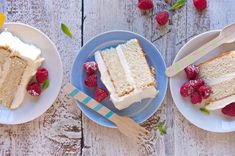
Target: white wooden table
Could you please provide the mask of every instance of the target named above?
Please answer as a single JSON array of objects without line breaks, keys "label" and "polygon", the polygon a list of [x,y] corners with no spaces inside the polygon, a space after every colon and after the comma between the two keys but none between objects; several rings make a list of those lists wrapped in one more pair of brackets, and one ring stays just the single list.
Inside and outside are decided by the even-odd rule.
[{"label": "white wooden table", "polygon": [[[102,127],[87,119],[75,105],[73,101],[65,97],[63,93],[60,94],[57,100],[47,112],[35,120],[28,123],[14,126],[0,125],[0,155],[71,155],[94,156],[136,156],[140,155],[181,156],[210,156],[214,155],[223,156],[231,156],[235,155],[235,133],[219,134],[204,131],[189,123],[179,112],[175,106],[170,94],[169,89],[165,100],[157,113],[143,125],[150,129],[155,129],[159,116],[162,120],[166,119],[167,129],[167,135],[161,136],[157,130],[155,130],[156,136],[149,141],[153,144],[148,150],[150,154],[145,153],[141,155],[138,151],[138,147],[116,130]],[[200,33],[213,29],[221,29],[222,27],[235,21],[235,0],[208,0],[209,5],[206,11],[202,14],[198,14],[193,7],[192,0],[188,0],[187,5],[172,14],[170,25],[162,29],[158,29],[155,24],[154,15],[142,16],[137,8],[137,0],[0,0],[0,11],[3,11],[7,16],[7,21],[17,21],[29,24],[41,30],[51,38],[55,43],[62,58],[64,70],[64,83],[69,81],[69,78],[72,61],[82,45],[95,35],[108,30],[121,29],[133,31],[143,35],[155,44],[161,52],[167,64],[170,65],[179,49],[191,38]],[[61,32],[60,27],[61,22],[66,23],[71,29],[74,35],[73,39],[68,38]],[[164,0],[154,0],[156,5],[154,12],[170,7]],[[172,4],[177,0],[172,0]]]}]

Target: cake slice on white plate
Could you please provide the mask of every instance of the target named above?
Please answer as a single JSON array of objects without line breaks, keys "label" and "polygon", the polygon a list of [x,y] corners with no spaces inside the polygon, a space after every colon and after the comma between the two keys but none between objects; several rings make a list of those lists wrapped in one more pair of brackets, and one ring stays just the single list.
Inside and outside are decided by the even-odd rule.
[{"label": "cake slice on white plate", "polygon": [[24,97],[26,93],[26,89],[27,85],[30,80],[35,74],[38,68],[42,63],[44,59],[40,56],[41,54],[41,50],[33,45],[27,44],[20,40],[18,37],[14,36],[8,31],[5,31],[0,34],[0,104],[1,104],[11,109],[14,109],[20,106],[23,101]]},{"label": "cake slice on white plate", "polygon": [[219,56],[205,62],[199,65],[200,69],[199,76],[201,78],[211,87],[212,91],[212,92],[208,99],[203,100],[203,103],[206,104],[206,108],[210,110],[214,110],[222,108],[229,104],[233,102],[235,102],[235,51],[230,51],[232,52],[227,52]]},{"label": "cake slice on white plate", "polygon": [[145,54],[142,49],[137,39],[132,39],[123,44],[119,44],[116,48],[112,48],[101,51],[97,51],[95,54],[95,59],[98,65],[101,75],[101,79],[104,84],[110,93],[110,97],[115,107],[120,110],[126,108],[135,102],[141,101],[142,99],[149,98],[154,98],[158,94],[158,90],[156,88],[156,81],[152,72],[149,66],[145,57]]}]

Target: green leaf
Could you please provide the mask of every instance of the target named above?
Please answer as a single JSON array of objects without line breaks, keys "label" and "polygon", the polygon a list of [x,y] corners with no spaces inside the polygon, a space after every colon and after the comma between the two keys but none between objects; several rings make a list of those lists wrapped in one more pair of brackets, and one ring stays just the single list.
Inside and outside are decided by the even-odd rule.
[{"label": "green leaf", "polygon": [[73,35],[69,28],[63,23],[61,23],[61,29],[65,35],[66,34],[68,37],[72,38]]},{"label": "green leaf", "polygon": [[182,7],[186,2],[186,0],[179,0],[169,9],[173,11],[174,11]]},{"label": "green leaf", "polygon": [[47,78],[47,81],[46,79],[42,85],[42,89],[44,90],[48,88],[49,86],[49,80]]},{"label": "green leaf", "polygon": [[204,107],[201,107],[200,110],[203,114],[208,115],[211,113]]},{"label": "green leaf", "polygon": [[163,121],[162,121],[158,123],[156,128],[158,129],[161,135],[163,135],[167,133],[165,124],[165,120]]}]

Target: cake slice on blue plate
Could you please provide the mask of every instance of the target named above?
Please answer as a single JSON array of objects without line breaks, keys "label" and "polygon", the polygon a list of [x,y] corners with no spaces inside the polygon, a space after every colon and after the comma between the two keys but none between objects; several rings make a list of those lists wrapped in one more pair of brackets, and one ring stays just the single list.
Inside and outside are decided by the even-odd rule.
[{"label": "cake slice on blue plate", "polygon": [[124,44],[120,44],[115,48],[106,49],[102,51],[97,51],[95,54],[95,59],[98,65],[99,70],[101,74],[101,79],[104,84],[110,93],[110,97],[115,107],[120,110],[128,107],[135,102],[141,101],[143,99],[150,98],[154,98],[158,94],[158,90],[156,88],[156,81],[153,73],[145,58],[145,54],[140,45],[138,39],[131,39]]}]

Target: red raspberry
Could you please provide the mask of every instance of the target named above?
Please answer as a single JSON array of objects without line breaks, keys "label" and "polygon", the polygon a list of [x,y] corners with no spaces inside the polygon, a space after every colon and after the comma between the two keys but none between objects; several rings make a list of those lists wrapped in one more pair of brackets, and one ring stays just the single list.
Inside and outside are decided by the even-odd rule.
[{"label": "red raspberry", "polygon": [[156,15],[155,19],[160,26],[162,26],[166,24],[167,24],[167,23],[169,20],[169,13],[166,11],[159,11],[161,12],[157,12]]},{"label": "red raspberry", "polygon": [[193,0],[194,5],[198,11],[204,11],[202,10],[206,9],[207,5],[207,0]]},{"label": "red raspberry", "polygon": [[190,80],[189,82],[192,87],[193,87],[194,91],[198,91],[199,88],[205,84],[204,81],[205,80],[199,79],[195,80]]},{"label": "red raspberry", "polygon": [[221,109],[223,110],[221,110],[223,114],[227,115],[232,117],[235,116],[235,102],[233,103],[232,103],[228,105],[223,108]]},{"label": "red raspberry", "polygon": [[200,102],[202,102],[202,98],[199,94],[198,92],[193,92],[193,94],[191,96],[191,100],[192,104],[202,103]]},{"label": "red raspberry", "polygon": [[181,96],[185,97],[190,96],[193,92],[193,87],[189,84],[191,83],[187,82],[185,83],[184,83],[180,89],[180,92]]},{"label": "red raspberry", "polygon": [[98,66],[96,62],[92,61],[88,62],[87,62],[83,64],[83,67],[86,72],[88,76],[91,75],[93,75],[98,68]]},{"label": "red raspberry", "polygon": [[36,78],[38,83],[42,83],[46,80],[48,79],[48,73],[47,69],[43,68],[39,68],[36,73]]},{"label": "red raspberry", "polygon": [[196,78],[198,75],[199,71],[199,67],[198,67],[195,65],[190,65],[184,69],[186,73],[188,79],[191,80],[196,79]]},{"label": "red raspberry", "polygon": [[108,95],[107,91],[101,88],[96,88],[94,95],[95,100],[99,102],[102,102]]},{"label": "red raspberry", "polygon": [[34,82],[30,84],[27,86],[27,91],[30,95],[34,96],[38,96],[42,93],[41,92],[40,84],[36,82]]},{"label": "red raspberry", "polygon": [[87,79],[86,78],[84,82],[87,87],[97,87],[97,77],[94,73],[93,75],[88,76]]},{"label": "red raspberry", "polygon": [[139,0],[138,3],[138,8],[142,10],[149,10],[153,8],[154,6],[152,0]]},{"label": "red raspberry", "polygon": [[203,99],[207,99],[210,95],[212,92],[211,88],[209,86],[205,85],[204,85],[202,86],[198,89],[198,91],[199,93]]}]

